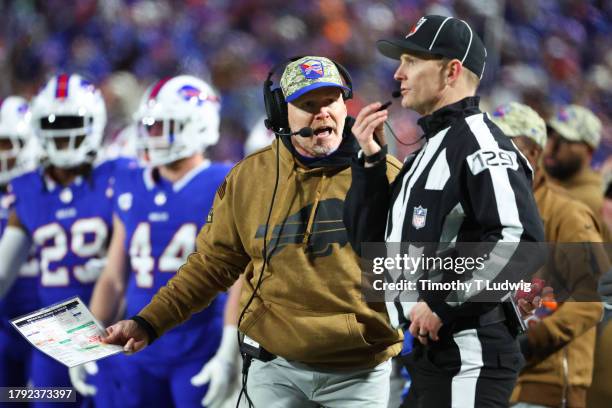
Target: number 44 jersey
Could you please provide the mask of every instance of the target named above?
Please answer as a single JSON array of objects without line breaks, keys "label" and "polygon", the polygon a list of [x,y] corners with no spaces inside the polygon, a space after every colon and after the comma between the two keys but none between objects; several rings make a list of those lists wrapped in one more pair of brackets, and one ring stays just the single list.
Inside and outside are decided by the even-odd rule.
[{"label": "number 44 jersey", "polygon": [[88,175],[79,176],[69,185],[64,187],[54,182],[42,169],[22,175],[11,182],[11,189],[14,196],[14,208],[20,221],[33,241],[40,268],[40,278],[38,289],[41,305],[45,306],[75,295],[80,296],[84,302],[88,304],[95,283],[102,269],[101,265],[105,256],[111,233],[113,182],[116,171],[120,168],[130,166],[132,162],[126,158],[105,162],[92,168]]},{"label": "number 44 jersey", "polygon": [[[158,172],[150,168],[131,170],[117,179],[115,191],[115,213],[123,223],[126,231],[125,250],[128,255],[130,271],[126,293],[126,317],[135,315],[148,304],[157,291],[169,281],[183,264],[191,253],[195,251],[196,236],[205,222],[218,188],[232,166],[206,161],[174,183],[159,176]],[[173,360],[192,357],[196,354],[209,354],[216,349],[223,323],[224,294],[203,311],[192,316],[190,320],[161,337],[143,352],[133,356],[138,359]]]}]

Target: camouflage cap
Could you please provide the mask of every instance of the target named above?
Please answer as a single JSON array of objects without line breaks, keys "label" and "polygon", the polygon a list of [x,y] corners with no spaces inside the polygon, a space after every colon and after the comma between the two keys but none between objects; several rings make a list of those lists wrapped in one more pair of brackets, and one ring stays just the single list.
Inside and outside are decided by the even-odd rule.
[{"label": "camouflage cap", "polygon": [[562,136],[566,140],[574,142],[583,142],[595,149],[597,148],[601,139],[602,124],[598,117],[588,109],[577,105],[566,105],[557,109],[553,117],[548,121],[548,125]]},{"label": "camouflage cap", "polygon": [[343,89],[345,98],[350,90],[344,84],[342,77],[334,63],[326,57],[306,56],[288,64],[283,73],[280,82],[281,88],[287,102],[291,102],[309,91],[322,87],[338,87]]},{"label": "camouflage cap", "polygon": [[515,102],[511,102],[499,106],[491,115],[493,122],[499,126],[506,136],[510,137],[525,136],[531,139],[544,149],[547,138],[545,122],[540,115],[527,105]]}]

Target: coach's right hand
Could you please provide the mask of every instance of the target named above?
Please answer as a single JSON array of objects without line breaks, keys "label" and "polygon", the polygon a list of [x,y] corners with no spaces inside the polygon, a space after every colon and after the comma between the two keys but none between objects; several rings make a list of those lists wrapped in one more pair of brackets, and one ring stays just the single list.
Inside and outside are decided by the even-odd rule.
[{"label": "coach's right hand", "polygon": [[130,354],[140,351],[146,347],[148,343],[148,336],[146,331],[134,320],[122,320],[111,326],[106,329],[107,336],[101,339],[104,343],[123,346],[124,352]]},{"label": "coach's right hand", "polygon": [[388,113],[387,109],[380,111],[377,110],[383,105],[379,102],[375,102],[364,107],[359,113],[351,130],[358,142],[363,152],[366,156],[370,156],[378,152],[382,146],[386,144],[384,133],[384,122],[388,117]]}]

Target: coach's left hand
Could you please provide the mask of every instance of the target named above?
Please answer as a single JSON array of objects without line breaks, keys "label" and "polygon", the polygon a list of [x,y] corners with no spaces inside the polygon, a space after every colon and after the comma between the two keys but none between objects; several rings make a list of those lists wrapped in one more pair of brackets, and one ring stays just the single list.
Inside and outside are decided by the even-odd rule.
[{"label": "coach's left hand", "polygon": [[225,326],[220,346],[214,357],[208,362],[204,366],[200,372],[190,379],[193,386],[201,386],[207,383],[209,384],[208,390],[202,401],[202,406],[210,408],[220,408],[224,403],[230,390],[232,382],[236,377],[239,352],[238,354],[237,331],[236,326]]},{"label": "coach's left hand", "polygon": [[438,332],[442,325],[443,324],[441,320],[436,314],[432,312],[427,303],[420,301],[414,306],[410,312],[410,316],[411,324],[409,328],[410,333],[424,345],[427,345],[429,339],[436,341],[438,340]]}]

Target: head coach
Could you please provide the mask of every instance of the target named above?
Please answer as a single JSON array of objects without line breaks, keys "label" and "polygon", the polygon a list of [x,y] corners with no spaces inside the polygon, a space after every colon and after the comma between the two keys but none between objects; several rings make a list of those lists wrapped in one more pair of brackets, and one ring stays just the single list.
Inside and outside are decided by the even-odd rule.
[{"label": "head coach", "polygon": [[[384,305],[370,305],[363,300],[360,292],[361,274],[358,257],[349,244],[342,220],[343,202],[351,182],[351,163],[360,148],[350,131],[353,119],[348,117],[345,102],[353,93],[349,73],[340,65],[324,57],[307,56],[293,59],[273,69],[264,84],[264,100],[268,114],[267,126],[281,137],[270,146],[251,154],[234,167],[218,190],[206,224],[198,234],[196,251],[138,315],[109,327],[106,342],[123,345],[127,351],[137,351],[209,304],[217,294],[228,289],[238,279],[242,280],[240,331],[246,335],[243,346],[248,376],[247,399],[257,407],[387,407],[389,392],[390,358],[401,351],[401,333],[390,325]],[[397,174],[401,164],[389,156],[389,178]],[[282,68],[280,87],[274,87],[270,78]]]},{"label": "head coach", "polygon": [[[543,228],[531,190],[532,170],[513,145],[479,108],[479,99],[475,94],[485,68],[486,50],[476,32],[465,21],[450,17],[427,15],[420,19],[404,38],[377,41],[378,50],[387,57],[400,61],[393,78],[399,82],[402,106],[423,115],[418,122],[424,133],[422,148],[406,159],[401,172],[392,184],[387,183],[383,124],[388,115],[378,102],[364,107],[357,116],[353,131],[362,149],[359,159],[353,163],[352,184],[345,202],[344,219],[351,243],[357,252],[363,242],[457,243],[464,242],[485,243],[502,252],[518,243],[544,241]],[[448,406],[459,407],[506,406],[523,361],[503,307],[498,302],[476,303],[473,297],[482,294],[459,289],[451,291],[432,291],[420,286],[414,302],[388,302],[387,307],[392,323],[408,329],[418,340],[405,361],[413,382],[405,405],[412,407]],[[492,257],[486,262],[479,276],[490,281],[496,280],[510,258],[507,252],[494,262]],[[432,271],[422,270],[415,277],[419,282],[432,277]],[[476,278],[477,274],[466,274],[461,277],[467,282]]]}]

